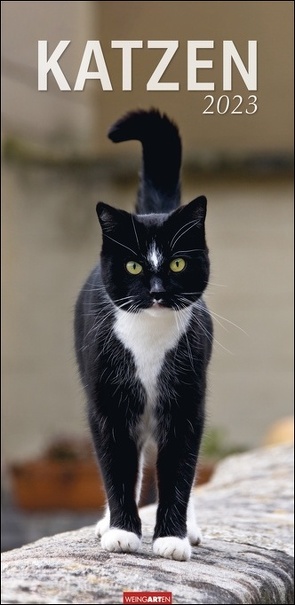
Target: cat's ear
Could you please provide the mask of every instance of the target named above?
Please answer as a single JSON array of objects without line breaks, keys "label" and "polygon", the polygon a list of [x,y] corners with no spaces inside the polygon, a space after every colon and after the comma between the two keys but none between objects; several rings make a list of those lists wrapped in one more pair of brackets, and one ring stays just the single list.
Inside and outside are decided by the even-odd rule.
[{"label": "cat's ear", "polygon": [[115,229],[118,225],[122,223],[123,216],[127,214],[126,212],[115,208],[107,204],[102,202],[98,202],[96,206],[96,210],[99,221],[103,232],[111,231]]},{"label": "cat's ear", "polygon": [[207,204],[207,200],[205,196],[199,196],[186,205],[181,207],[181,211],[182,215],[186,215],[186,217],[191,216],[195,220],[199,221],[200,225],[204,224],[206,215]]},{"label": "cat's ear", "polygon": [[207,200],[205,196],[199,196],[193,200],[189,203],[176,209],[171,215],[171,220],[177,220],[177,222],[182,221],[188,222],[191,221],[196,221],[196,226],[204,227],[205,219],[206,216]]}]

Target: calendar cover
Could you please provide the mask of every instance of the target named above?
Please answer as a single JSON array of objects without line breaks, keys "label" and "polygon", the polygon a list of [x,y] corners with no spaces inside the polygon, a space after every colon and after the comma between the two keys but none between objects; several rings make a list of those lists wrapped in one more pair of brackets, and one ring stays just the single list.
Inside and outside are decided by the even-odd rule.
[{"label": "calendar cover", "polygon": [[[204,296],[214,322],[213,352],[208,375],[206,426],[199,466],[211,464],[228,454],[289,440],[292,411],[292,282],[293,20],[293,2],[2,2],[2,46],[3,300],[3,484],[8,499],[18,510],[5,535],[5,551],[45,535],[94,524],[103,510],[104,490],[93,455],[83,392],[75,359],[73,328],[75,302],[83,282],[99,258],[102,239],[95,209],[98,201],[134,213],[141,166],[141,146],[137,140],[114,144],[107,135],[112,125],[130,111],[154,109],[177,124],[182,141],[181,200],[184,205],[200,195],[207,198],[206,234],[210,257],[210,279]],[[92,561],[79,602],[189,602],[213,602],[214,586],[223,586],[222,576],[208,571],[208,601],[198,566],[198,549],[194,547],[190,563],[164,559],[152,578],[151,570],[157,557],[152,550],[150,533],[137,553],[120,555],[103,551],[91,528],[89,539]],[[23,481],[24,492],[19,493],[13,470],[17,465],[19,477],[29,477],[21,465],[39,463],[53,453],[84,462],[89,455],[94,492],[83,483],[82,496],[70,491],[71,479],[64,478],[59,496],[57,484]],[[74,562],[66,561],[63,581],[55,582],[54,602],[77,602],[70,565],[81,565],[78,554]],[[148,481],[141,504],[155,506],[156,490]],[[50,598],[50,574],[45,575],[44,592],[35,583],[36,599]],[[40,531],[29,531],[24,517],[30,512],[32,526],[42,510]],[[221,533],[223,512],[220,511],[219,538],[225,546],[229,535]],[[201,509],[197,515],[206,541],[205,517]],[[139,558],[143,563],[133,571],[128,557]],[[191,589],[186,582],[186,565],[197,567],[190,567]],[[20,586],[23,602],[31,602],[24,588]],[[165,167],[165,158],[157,151],[159,166]],[[100,552],[98,577],[93,561]]]}]

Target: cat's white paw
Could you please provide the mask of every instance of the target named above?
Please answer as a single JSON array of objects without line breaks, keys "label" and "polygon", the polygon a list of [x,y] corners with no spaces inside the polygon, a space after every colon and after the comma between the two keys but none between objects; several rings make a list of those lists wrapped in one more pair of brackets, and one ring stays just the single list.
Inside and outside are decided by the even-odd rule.
[{"label": "cat's white paw", "polygon": [[121,529],[111,528],[102,535],[101,541],[101,545],[103,549],[112,552],[134,552],[138,550],[142,541],[140,539],[135,533],[126,531]]},{"label": "cat's white paw", "polygon": [[105,532],[109,530],[110,526],[110,520],[109,515],[107,515],[99,521],[98,522],[95,527],[95,534],[97,537],[101,537]]},{"label": "cat's white paw", "polygon": [[162,557],[176,560],[181,561],[186,561],[190,559],[191,555],[191,548],[190,543],[188,538],[168,537],[159,537],[154,541],[153,545],[153,549],[154,553]]}]

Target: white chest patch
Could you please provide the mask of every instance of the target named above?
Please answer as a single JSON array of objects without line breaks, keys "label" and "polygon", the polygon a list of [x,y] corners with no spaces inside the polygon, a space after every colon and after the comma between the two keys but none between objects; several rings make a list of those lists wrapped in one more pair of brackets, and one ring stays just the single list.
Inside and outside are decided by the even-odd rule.
[{"label": "white chest patch", "polygon": [[142,421],[144,425],[142,428],[145,432],[153,431],[153,416],[152,411],[157,399],[157,380],[164,362],[165,354],[175,346],[186,329],[190,319],[192,310],[189,307],[180,311],[174,311],[167,309],[149,310],[143,311],[137,314],[132,314],[120,309],[116,310],[116,318],[114,326],[114,331],[117,337],[128,350],[132,353],[137,371],[137,377],[141,382],[147,394],[147,404]]}]

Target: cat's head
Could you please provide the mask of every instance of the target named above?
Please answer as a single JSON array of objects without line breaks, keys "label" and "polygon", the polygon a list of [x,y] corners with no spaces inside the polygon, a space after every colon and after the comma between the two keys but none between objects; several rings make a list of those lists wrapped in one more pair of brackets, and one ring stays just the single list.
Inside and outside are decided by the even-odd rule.
[{"label": "cat's head", "polygon": [[168,214],[135,215],[112,207],[101,202],[97,203],[97,213],[102,228],[103,240],[101,256],[102,278],[108,294],[114,303],[123,310],[135,313],[148,309],[160,311],[165,308],[177,310],[188,306],[199,299],[207,285],[209,274],[209,260],[205,237],[206,198],[202,196]]}]

